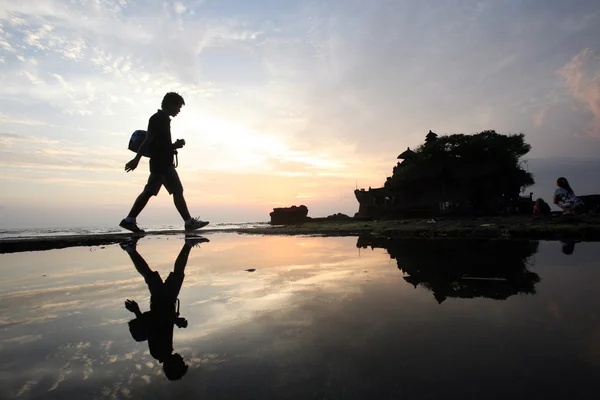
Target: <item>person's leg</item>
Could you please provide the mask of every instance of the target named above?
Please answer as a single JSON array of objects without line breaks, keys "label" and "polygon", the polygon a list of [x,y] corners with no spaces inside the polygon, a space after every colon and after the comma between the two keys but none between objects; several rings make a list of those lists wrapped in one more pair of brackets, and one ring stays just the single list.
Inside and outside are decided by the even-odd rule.
[{"label": "person's leg", "polygon": [[136,219],[137,217],[145,207],[152,196],[156,196],[160,190],[163,183],[163,175],[151,173],[142,193],[137,197],[127,217],[121,221],[120,226],[133,232],[138,232],[142,233],[145,232],[137,226]]},{"label": "person's leg", "polygon": [[183,283],[184,278],[185,276],[184,272],[188,261],[189,255],[193,246],[187,242],[185,242],[176,260],[174,265],[174,269],[165,280],[165,286],[167,290],[168,295],[170,304],[176,301]]},{"label": "person's leg", "polygon": [[196,218],[192,218],[189,212],[183,193],[183,187],[175,167],[171,167],[164,175],[164,186],[173,197],[174,204],[185,223],[185,230],[195,230],[207,225],[209,223]]},{"label": "person's leg", "polygon": [[192,245],[186,241],[183,246],[175,262],[174,267],[174,272],[183,274],[184,271],[188,261],[188,258],[192,248]]},{"label": "person's leg", "polygon": [[187,204],[183,195],[183,192],[176,192],[174,193],[173,194],[173,201],[177,210],[181,216],[184,221],[185,222],[190,220],[191,216],[188,209]]},{"label": "person's leg", "polygon": [[562,206],[563,214],[566,215],[571,215],[573,214],[573,210],[571,206]]},{"label": "person's leg", "polygon": [[177,172],[173,165],[166,171],[164,175],[164,183],[165,187],[169,193],[173,196],[173,201],[176,208],[182,218],[184,222],[190,220],[191,216],[188,209],[187,204],[183,195],[183,187]]},{"label": "person's leg", "polygon": [[153,195],[145,191],[143,191],[136,199],[128,215],[127,214],[127,219],[135,220],[137,217],[145,207],[150,199]]},{"label": "person's leg", "polygon": [[148,264],[142,255],[137,251],[136,247],[136,243],[125,242],[121,244],[121,248],[128,254],[131,259],[136,270],[144,277],[149,276],[153,272],[148,265]]},{"label": "person's leg", "polygon": [[162,290],[163,282],[157,271],[152,271],[147,263],[141,255],[137,251],[136,246],[136,242],[130,243],[125,242],[120,245],[126,251],[133,263],[136,269],[144,279],[152,296],[154,295]]}]

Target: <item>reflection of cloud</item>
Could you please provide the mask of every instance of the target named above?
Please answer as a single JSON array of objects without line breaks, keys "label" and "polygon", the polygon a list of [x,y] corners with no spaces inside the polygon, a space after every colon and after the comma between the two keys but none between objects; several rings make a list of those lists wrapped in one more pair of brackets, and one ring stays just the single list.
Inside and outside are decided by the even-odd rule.
[{"label": "reflection of cloud", "polygon": [[[243,324],[276,310],[284,310],[296,307],[300,298],[317,294],[336,294],[344,296],[361,293],[361,287],[356,283],[364,281],[364,261],[344,258],[344,261],[287,265],[275,271],[263,270],[257,274],[258,278],[250,281],[246,278],[228,274],[208,279],[199,279],[187,284],[187,288],[208,286],[222,288],[217,295],[196,303],[204,306],[209,317],[194,326],[193,330],[181,333],[182,339],[193,340],[230,329],[235,326]],[[307,255],[318,257],[324,249],[320,246],[303,245],[302,247]]]},{"label": "reflection of cloud", "polygon": [[0,340],[0,343],[6,343],[23,344],[30,343],[38,340],[42,338],[42,335],[26,335],[24,336],[14,337],[6,339]]},{"label": "reflection of cloud", "polygon": [[584,49],[579,53],[558,72],[564,80],[571,95],[583,105],[592,115],[592,120],[588,129],[589,134],[600,138],[600,57],[596,56],[588,49]]}]

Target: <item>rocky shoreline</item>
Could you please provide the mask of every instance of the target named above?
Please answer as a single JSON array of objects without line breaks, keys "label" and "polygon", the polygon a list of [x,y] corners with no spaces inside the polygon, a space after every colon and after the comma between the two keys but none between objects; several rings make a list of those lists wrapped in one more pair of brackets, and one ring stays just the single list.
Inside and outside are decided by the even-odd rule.
[{"label": "rocky shoreline", "polygon": [[[600,216],[561,216],[551,217],[538,217],[524,216],[447,219],[439,220],[414,219],[379,221],[316,221],[287,225],[280,225],[264,228],[240,228],[221,230],[204,229],[193,233],[195,235],[204,235],[217,233],[228,233],[270,235],[358,236],[367,235],[395,238],[454,238],[477,239],[512,239],[600,241]],[[131,238],[133,234],[125,232],[114,234],[81,235],[0,239],[0,253],[8,253],[57,249],[76,246],[100,246],[118,243]],[[146,235],[184,235],[185,231],[159,231],[147,232]]]}]

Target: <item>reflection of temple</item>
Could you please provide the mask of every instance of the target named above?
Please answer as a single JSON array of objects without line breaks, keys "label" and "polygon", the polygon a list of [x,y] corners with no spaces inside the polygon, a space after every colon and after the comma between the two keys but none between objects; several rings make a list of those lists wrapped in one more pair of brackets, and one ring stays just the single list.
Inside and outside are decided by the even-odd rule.
[{"label": "reflection of temple", "polygon": [[528,259],[537,252],[539,242],[531,241],[470,240],[451,239],[437,240],[411,239],[396,239],[359,237],[357,247],[385,248],[392,259],[396,259],[398,267],[405,275],[404,280],[415,287],[422,286],[433,292],[435,298],[440,304],[447,298],[469,298],[484,297],[503,301],[514,294],[535,294],[535,284],[541,280],[537,274],[528,270],[527,265]]}]

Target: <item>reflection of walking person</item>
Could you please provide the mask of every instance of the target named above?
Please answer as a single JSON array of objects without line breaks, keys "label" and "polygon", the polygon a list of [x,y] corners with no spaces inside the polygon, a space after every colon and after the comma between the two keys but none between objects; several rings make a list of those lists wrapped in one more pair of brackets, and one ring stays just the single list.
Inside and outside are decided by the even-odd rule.
[{"label": "reflection of walking person", "polygon": [[146,136],[139,148],[135,157],[125,165],[125,172],[134,171],[144,153],[149,153],[150,176],[144,189],[135,201],[127,217],[121,221],[120,226],[133,232],[140,233],[145,232],[137,226],[136,219],[147,204],[150,198],[157,195],[163,185],[172,196],[175,205],[185,223],[185,230],[195,230],[206,226],[209,222],[203,221],[197,218],[191,218],[183,193],[183,187],[174,164],[174,153],[185,145],[185,141],[181,139],[172,144],[170,125],[171,117],[177,116],[185,102],[179,94],[171,92],[165,95],[162,101],[161,108],[149,120]]},{"label": "reflection of walking person", "polygon": [[129,255],[139,273],[143,276],[151,294],[149,311],[142,313],[137,303],[132,300],[126,300],[125,305],[126,309],[135,314],[136,318],[129,322],[129,329],[135,341],[148,341],[150,354],[162,364],[164,373],[169,380],[179,380],[186,374],[188,367],[181,355],[173,352],[173,330],[175,324],[180,328],[186,328],[188,324],[187,320],[179,316],[179,303],[178,296],[184,280],[184,271],[192,247],[209,240],[204,238],[192,238],[186,240],[175,262],[174,269],[164,282],[158,272],[151,270],[146,262],[136,249],[136,241],[125,242],[120,245]]}]

